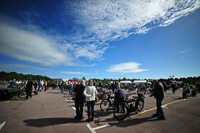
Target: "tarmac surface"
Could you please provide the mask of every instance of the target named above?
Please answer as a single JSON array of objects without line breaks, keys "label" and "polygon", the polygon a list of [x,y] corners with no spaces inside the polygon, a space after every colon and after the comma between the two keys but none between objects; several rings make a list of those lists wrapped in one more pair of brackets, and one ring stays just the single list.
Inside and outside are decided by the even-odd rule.
[{"label": "tarmac surface", "polygon": [[179,133],[200,133],[200,96],[194,97],[190,97],[187,99],[182,99],[181,89],[174,94],[170,91],[165,93],[165,98],[163,102],[163,109],[167,120],[158,120],[150,116],[156,112],[155,103],[155,99],[152,97],[146,96],[145,101],[145,105],[143,111],[139,114],[131,113],[129,117],[122,121],[119,121],[114,118],[112,113],[100,111],[99,103],[96,103],[95,108],[95,120],[92,122],[86,122],[87,116],[87,108],[88,107],[84,106],[84,119],[80,121],[75,119],[74,120],[75,113],[74,106],[74,102],[67,92],[62,95],[58,89],[56,90],[48,90],[45,92],[41,92],[37,95],[33,95],[31,99],[26,100],[18,97],[14,97],[9,100],[0,101],[0,133],[43,133],[100,133],[130,133],[158,133],[162,132]]}]

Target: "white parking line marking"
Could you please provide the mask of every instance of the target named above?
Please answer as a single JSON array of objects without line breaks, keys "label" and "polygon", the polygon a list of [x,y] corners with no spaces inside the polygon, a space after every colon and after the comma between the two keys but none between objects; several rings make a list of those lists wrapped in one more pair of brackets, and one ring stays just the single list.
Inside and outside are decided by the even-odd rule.
[{"label": "white parking line marking", "polygon": [[71,107],[75,110],[77,109],[75,107]]},{"label": "white parking line marking", "polygon": [[6,123],[6,121],[1,124],[0,125],[0,131]]},{"label": "white parking line marking", "polygon": [[89,125],[91,124],[87,124],[87,126],[90,130],[92,133],[96,133],[95,130],[100,129],[106,127],[110,127],[110,124],[107,123],[107,124],[97,127],[93,128]]},{"label": "white parking line marking", "polygon": [[92,133],[96,133],[90,125],[91,124],[87,124],[87,126],[90,130]]}]

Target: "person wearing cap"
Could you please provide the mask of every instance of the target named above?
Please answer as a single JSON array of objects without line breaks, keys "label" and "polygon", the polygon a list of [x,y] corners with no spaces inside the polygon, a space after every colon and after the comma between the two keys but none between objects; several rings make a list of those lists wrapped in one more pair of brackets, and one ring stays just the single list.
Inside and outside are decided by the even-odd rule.
[{"label": "person wearing cap", "polygon": [[83,93],[86,97],[88,112],[88,117],[87,122],[93,121],[94,119],[94,110],[95,102],[95,98],[97,94],[97,90],[96,89],[94,85],[93,87],[93,80],[89,80],[88,84],[89,85],[85,87],[85,89]]},{"label": "person wearing cap", "polygon": [[85,82],[83,79],[80,84],[76,85],[75,90],[74,88],[73,93],[75,96],[75,100],[76,114],[75,118],[79,119],[79,120],[83,119],[83,104],[85,101],[85,95],[84,97],[83,92],[85,88]]},{"label": "person wearing cap", "polygon": [[157,108],[156,114],[153,114],[153,117],[158,117],[158,120],[165,120],[165,116],[162,108],[162,102],[164,98],[164,88],[162,84],[163,83],[158,82],[158,80],[153,80],[153,93],[149,96],[152,97],[153,95],[156,100],[156,104]]}]

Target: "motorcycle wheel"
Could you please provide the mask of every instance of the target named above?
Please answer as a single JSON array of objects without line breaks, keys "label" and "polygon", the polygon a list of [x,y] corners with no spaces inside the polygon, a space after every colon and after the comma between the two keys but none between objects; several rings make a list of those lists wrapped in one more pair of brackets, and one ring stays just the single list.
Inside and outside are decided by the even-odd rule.
[{"label": "motorcycle wheel", "polygon": [[128,107],[123,104],[119,104],[115,106],[114,105],[113,113],[114,117],[118,120],[123,120],[128,116],[129,112],[129,111]]}]

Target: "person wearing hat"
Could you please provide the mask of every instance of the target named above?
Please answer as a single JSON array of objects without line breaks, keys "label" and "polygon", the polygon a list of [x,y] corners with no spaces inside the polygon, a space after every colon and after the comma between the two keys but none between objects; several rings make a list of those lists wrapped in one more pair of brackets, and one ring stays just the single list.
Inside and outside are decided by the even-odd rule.
[{"label": "person wearing hat", "polygon": [[79,119],[79,120],[83,119],[83,104],[85,101],[85,95],[84,97],[83,92],[85,88],[85,82],[83,79],[80,84],[76,85],[75,90],[74,88],[73,93],[75,96],[75,100],[76,114],[75,118]]}]

